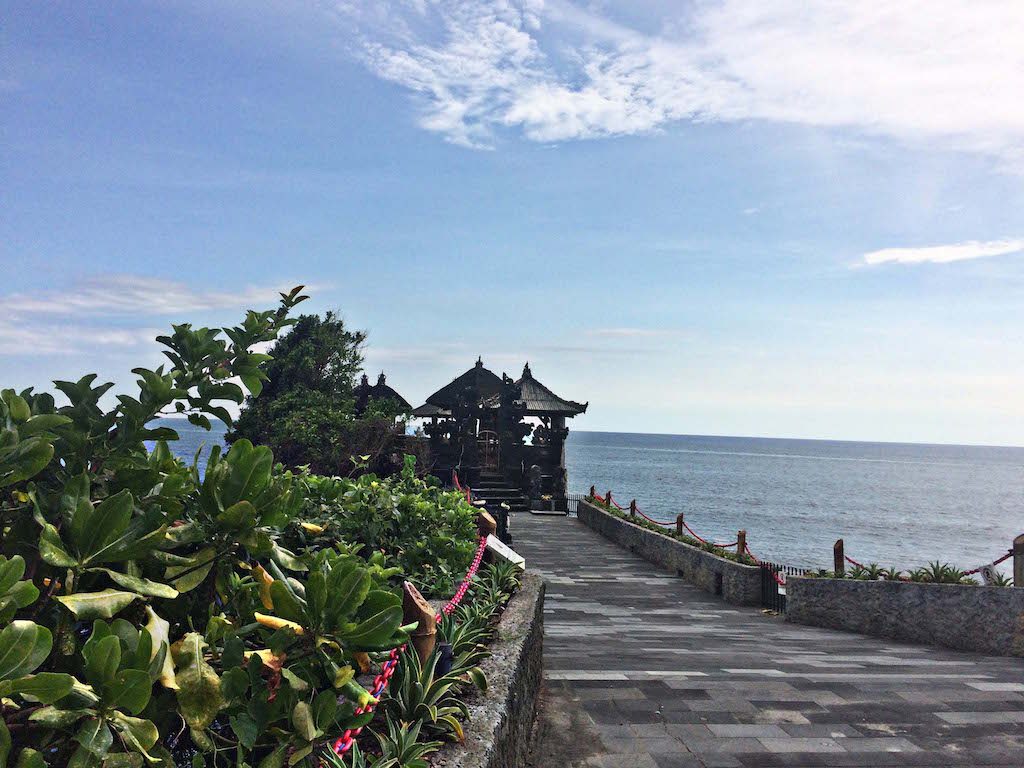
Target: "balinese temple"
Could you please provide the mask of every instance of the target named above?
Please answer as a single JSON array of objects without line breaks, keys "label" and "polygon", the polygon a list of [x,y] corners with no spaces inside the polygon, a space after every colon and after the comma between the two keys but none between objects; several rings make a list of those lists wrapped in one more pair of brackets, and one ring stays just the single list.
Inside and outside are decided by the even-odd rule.
[{"label": "balinese temple", "polygon": [[428,439],[432,473],[447,482],[454,472],[481,497],[491,503],[505,502],[512,510],[545,509],[560,511],[566,509],[566,476],[564,447],[568,431],[565,420],[585,412],[588,405],[563,398],[535,379],[529,365],[525,365],[521,377],[514,381],[508,376],[497,377],[479,358],[474,366],[427,398],[425,403],[412,411],[412,416],[429,421],[423,428]]},{"label": "balinese temple", "polygon": [[390,401],[405,411],[411,410],[411,405],[396,391],[386,384],[385,374],[381,372],[375,385],[370,386],[367,374],[363,374],[359,385],[354,389],[355,401],[355,414],[363,415],[372,401]]}]

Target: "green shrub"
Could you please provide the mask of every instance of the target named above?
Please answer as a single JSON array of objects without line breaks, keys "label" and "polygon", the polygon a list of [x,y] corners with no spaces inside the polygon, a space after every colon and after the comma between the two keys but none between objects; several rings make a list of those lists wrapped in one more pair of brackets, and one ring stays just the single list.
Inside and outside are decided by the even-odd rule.
[{"label": "green shrub", "polygon": [[407,455],[402,472],[384,480],[370,474],[353,479],[303,476],[309,492],[304,505],[303,518],[322,526],[326,535],[361,545],[368,552],[383,552],[389,565],[395,566],[427,596],[448,596],[465,573],[476,551],[478,538],[476,523],[478,511],[459,494],[444,490],[436,484],[416,477],[413,457]]},{"label": "green shrub", "polygon": [[[206,428],[214,417],[231,424],[225,401],[241,403],[244,388],[257,397],[266,378],[261,367],[269,357],[250,351],[254,344],[270,341],[289,324],[288,311],[305,298],[295,288],[273,312],[249,312],[241,325],[219,330],[179,325],[159,340],[171,365],[153,370],[138,368],[139,393],[119,395],[113,408],[100,401],[111,385],[95,385],[95,376],[55,384],[70,402],[59,409],[51,395],[5,390],[0,395],[0,621],[1,763],[27,768],[100,768],[189,765],[270,767],[307,763],[314,749],[341,730],[366,724],[371,716],[354,714],[371,697],[354,679],[360,660],[405,643],[409,627],[401,627],[401,600],[384,556],[316,535],[319,525],[302,517],[314,509],[341,528],[350,499],[337,508],[324,509],[316,478],[287,471],[275,463],[271,450],[240,438],[225,454],[215,448],[201,472],[198,457],[190,467],[173,457],[165,441],[178,438],[174,430],[150,424],[169,409]],[[422,532],[441,528],[471,550],[475,537],[453,497],[403,479],[379,492],[372,479],[353,488],[357,509],[385,500]],[[437,541],[405,560],[408,573],[425,568]],[[460,522],[447,528],[437,525],[438,516]],[[374,543],[388,547],[400,542],[394,537]]]}]

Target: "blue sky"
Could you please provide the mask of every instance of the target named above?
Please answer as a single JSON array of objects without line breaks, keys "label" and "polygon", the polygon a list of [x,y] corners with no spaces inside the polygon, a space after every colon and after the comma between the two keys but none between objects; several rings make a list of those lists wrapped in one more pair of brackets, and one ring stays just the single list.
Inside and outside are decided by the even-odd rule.
[{"label": "blue sky", "polygon": [[482,356],[492,370],[517,373],[528,358],[536,375],[563,395],[592,403],[576,426],[586,429],[1024,445],[1024,303],[1024,9],[1017,3],[745,2],[419,2],[329,3],[11,2],[0,30],[0,306],[0,377],[5,387],[41,386],[93,370],[129,388],[131,367],[160,361],[152,337],[172,322],[229,323],[247,306],[270,306],[277,290],[302,282],[312,286],[311,310],[339,309],[353,325],[369,330],[368,367],[417,402]]}]

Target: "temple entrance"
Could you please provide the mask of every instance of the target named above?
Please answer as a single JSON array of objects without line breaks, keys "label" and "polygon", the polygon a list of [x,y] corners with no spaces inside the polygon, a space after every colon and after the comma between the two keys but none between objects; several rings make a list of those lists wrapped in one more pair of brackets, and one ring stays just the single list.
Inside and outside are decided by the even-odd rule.
[{"label": "temple entrance", "polygon": [[480,465],[484,471],[488,471],[497,472],[500,467],[500,442],[497,432],[489,430],[481,430],[478,434],[478,446]]}]

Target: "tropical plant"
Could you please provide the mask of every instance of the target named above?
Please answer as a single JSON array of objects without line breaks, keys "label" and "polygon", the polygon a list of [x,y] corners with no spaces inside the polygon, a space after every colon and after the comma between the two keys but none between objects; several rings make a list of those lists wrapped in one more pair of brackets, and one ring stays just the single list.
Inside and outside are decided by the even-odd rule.
[{"label": "tropical plant", "polygon": [[373,768],[428,768],[428,762],[424,759],[427,755],[437,751],[443,743],[439,741],[420,741],[421,722],[398,724],[388,717],[386,723],[386,733],[375,733],[382,754],[373,764]]},{"label": "tropical plant", "polygon": [[436,482],[416,477],[414,456],[406,456],[402,472],[385,480],[369,473],[355,479],[304,476],[308,494],[302,516],[304,520],[314,523],[330,536],[339,536],[346,541],[364,546],[366,552],[385,552],[388,565],[396,567],[427,596],[449,595],[473,559],[477,541],[476,522],[478,512],[459,495],[442,489]]},{"label": "tropical plant", "polygon": [[423,724],[427,733],[439,735],[453,734],[458,741],[462,741],[465,736],[459,719],[468,717],[468,707],[459,695],[465,683],[470,681],[481,690],[486,690],[486,680],[481,670],[477,666],[466,667],[453,665],[450,670],[442,673],[437,669],[442,650],[437,646],[422,664],[416,651],[408,649],[403,652],[389,691],[389,696],[383,703],[384,711],[403,725]]},{"label": "tropical plant", "polygon": [[366,413],[356,413],[355,379],[363,363],[362,347],[366,339],[366,332],[349,330],[339,315],[328,311],[322,318],[316,315],[301,315],[291,332],[277,341],[270,350],[271,359],[265,368],[269,379],[260,396],[249,396],[234,428],[226,435],[229,442],[244,439],[271,447],[279,461],[290,467],[306,466],[320,475],[357,474],[367,471],[389,474],[401,468],[401,462],[391,458],[402,435],[395,430],[395,418],[404,415],[404,407],[398,403],[373,401]]},{"label": "tropical plant", "polygon": [[190,467],[173,457],[165,441],[176,439],[175,430],[151,423],[170,410],[205,428],[213,418],[232,423],[225,402],[242,402],[243,386],[255,397],[264,385],[267,356],[251,351],[289,326],[288,311],[305,298],[299,288],[283,295],[278,310],[248,313],[242,324],[221,330],[178,325],[161,341],[170,366],[138,370],[138,394],[118,396],[112,408],[102,404],[111,384],[96,384],[96,376],[55,383],[69,403],[59,408],[50,394],[4,390],[0,395],[0,761],[27,768],[201,765],[278,766],[303,762],[332,732],[366,724],[371,716],[355,712],[372,698],[355,680],[355,668],[408,640],[393,570],[375,553],[364,559],[356,547],[336,546],[315,522],[304,521],[312,479],[277,466],[271,449],[238,438],[226,454],[215,448],[201,471],[198,455]]},{"label": "tropical plant", "polygon": [[905,578],[902,570],[895,567],[889,567],[881,571],[882,578],[888,581],[899,581]]}]

